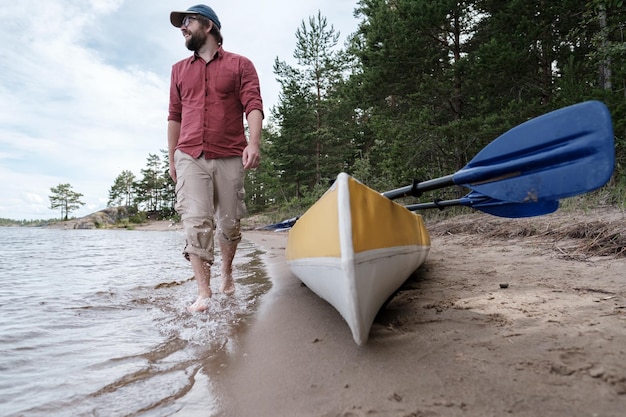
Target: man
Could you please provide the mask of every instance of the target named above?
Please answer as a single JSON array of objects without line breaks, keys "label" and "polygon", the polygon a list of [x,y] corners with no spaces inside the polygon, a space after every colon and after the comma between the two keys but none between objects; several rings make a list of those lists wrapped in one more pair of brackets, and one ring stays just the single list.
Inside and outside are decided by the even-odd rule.
[{"label": "man", "polygon": [[[210,285],[210,268],[214,261],[214,239],[218,242],[222,257],[221,278],[221,291],[229,295],[234,293],[235,287],[232,272],[232,263],[238,243],[241,239],[240,220],[245,213],[244,194],[244,169],[256,169],[260,160],[260,147],[263,112],[258,76],[252,63],[245,57],[225,51],[222,47],[221,23],[213,9],[205,5],[195,5],[184,11],[171,13],[170,22],[181,30],[187,48],[195,54],[173,65],[171,76],[168,128],[169,171],[176,184],[176,210],[181,216],[186,238],[184,255],[190,262],[198,287],[197,300],[187,308],[192,312],[206,310],[212,291]],[[246,140],[243,122],[245,113],[250,137]]]}]

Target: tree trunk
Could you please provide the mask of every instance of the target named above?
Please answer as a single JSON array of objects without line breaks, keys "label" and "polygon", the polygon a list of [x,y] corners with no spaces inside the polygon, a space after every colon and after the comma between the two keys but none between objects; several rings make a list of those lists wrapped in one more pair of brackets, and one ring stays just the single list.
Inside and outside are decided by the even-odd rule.
[{"label": "tree trunk", "polygon": [[[599,84],[602,89],[607,90],[612,90],[611,79],[611,62],[610,57],[606,56],[600,63],[599,74]],[[606,8],[602,4],[599,9],[599,17],[600,32],[602,39],[602,49],[606,51],[607,43],[607,17]]]}]

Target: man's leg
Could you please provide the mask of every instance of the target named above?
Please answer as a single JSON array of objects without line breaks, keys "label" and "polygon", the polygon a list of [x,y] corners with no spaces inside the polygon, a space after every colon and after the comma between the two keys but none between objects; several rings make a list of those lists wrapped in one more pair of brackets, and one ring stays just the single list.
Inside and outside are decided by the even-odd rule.
[{"label": "man's leg", "polygon": [[185,257],[189,260],[197,283],[198,293],[196,301],[188,307],[188,311],[205,311],[208,306],[208,300],[212,294],[210,287],[210,269],[213,262],[213,252],[214,210],[213,206],[214,190],[210,164],[202,158],[195,159],[177,150],[175,154],[175,160],[178,179],[176,190],[177,201],[176,209],[181,216],[182,223],[184,227],[186,243],[184,251]]},{"label": "man's leg", "polygon": [[232,271],[232,265],[238,244],[241,239],[240,220],[246,212],[245,206],[244,173],[241,158],[236,157],[215,160],[217,166],[215,179],[216,213],[218,232],[216,236],[220,249],[222,260],[221,272],[222,276],[221,292],[230,295],[236,291]]},{"label": "man's leg", "polygon": [[196,301],[191,305],[186,308],[191,312],[204,311],[208,308],[208,300],[213,295],[210,286],[210,272],[211,264],[208,262],[195,255],[189,255],[191,265],[198,288],[198,295]]},{"label": "man's leg", "polygon": [[225,294],[230,295],[234,294],[235,290],[234,280],[232,274],[232,265],[238,244],[238,242],[228,242],[224,239],[218,239],[222,258],[221,274],[222,278],[221,291]]}]

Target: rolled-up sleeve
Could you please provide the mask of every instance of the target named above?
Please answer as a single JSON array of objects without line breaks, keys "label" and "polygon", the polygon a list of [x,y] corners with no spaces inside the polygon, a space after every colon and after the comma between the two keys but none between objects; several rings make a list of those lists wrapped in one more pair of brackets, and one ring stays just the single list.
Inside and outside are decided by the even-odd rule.
[{"label": "rolled-up sleeve", "polygon": [[178,80],[179,72],[177,67],[173,65],[171,73],[170,90],[169,104],[168,121],[173,121],[181,123],[182,119],[182,104]]},{"label": "rolled-up sleeve", "polygon": [[243,59],[242,62],[240,100],[243,106],[246,117],[252,110],[260,110],[263,115],[263,105],[261,96],[259,79],[255,68],[252,62],[247,59]]}]

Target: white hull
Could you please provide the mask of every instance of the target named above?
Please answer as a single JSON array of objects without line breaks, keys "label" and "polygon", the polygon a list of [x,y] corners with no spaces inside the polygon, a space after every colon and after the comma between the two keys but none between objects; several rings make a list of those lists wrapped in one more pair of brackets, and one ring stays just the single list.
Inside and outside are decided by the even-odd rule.
[{"label": "white hull", "polygon": [[338,258],[312,258],[289,262],[292,272],[311,290],[334,307],[346,321],[352,332],[353,339],[360,346],[367,342],[371,326],[382,305],[426,259],[429,248],[421,246],[413,247],[399,247],[377,250],[357,255],[352,263],[347,264]]}]

